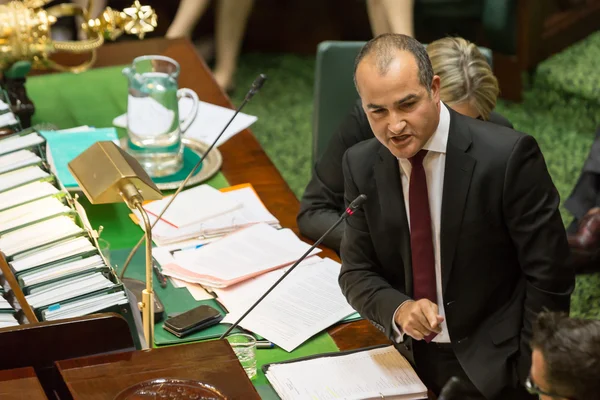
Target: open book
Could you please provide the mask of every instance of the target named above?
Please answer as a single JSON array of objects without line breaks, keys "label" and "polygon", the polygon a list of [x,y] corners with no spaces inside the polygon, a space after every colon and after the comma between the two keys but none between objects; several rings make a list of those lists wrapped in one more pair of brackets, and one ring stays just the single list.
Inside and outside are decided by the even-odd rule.
[{"label": "open book", "polygon": [[309,399],[320,400],[339,399],[352,400],[383,399],[410,400],[427,398],[427,389],[406,359],[392,346],[388,346],[365,350],[361,350],[348,353],[332,353],[308,359],[264,366],[266,376],[269,381],[282,400]]}]

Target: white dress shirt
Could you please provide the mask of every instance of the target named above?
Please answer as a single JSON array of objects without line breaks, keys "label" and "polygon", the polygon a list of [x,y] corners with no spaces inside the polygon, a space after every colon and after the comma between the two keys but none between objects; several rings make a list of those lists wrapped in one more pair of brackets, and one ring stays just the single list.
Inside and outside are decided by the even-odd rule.
[{"label": "white dress shirt", "polygon": [[[441,215],[443,186],[445,170],[446,151],[449,133],[450,117],[449,112],[444,103],[440,102],[440,117],[437,129],[422,149],[429,150],[422,163],[426,174],[429,203],[432,226],[435,267],[437,302],[439,309],[439,314],[445,319],[441,325],[443,331],[431,341],[441,343],[450,343],[450,339],[445,318],[444,304],[442,296],[442,284],[440,238]],[[407,218],[410,230],[409,186],[412,167],[409,159],[398,159],[399,163],[402,187]],[[397,342],[401,342],[404,336],[393,319],[392,323]]]}]

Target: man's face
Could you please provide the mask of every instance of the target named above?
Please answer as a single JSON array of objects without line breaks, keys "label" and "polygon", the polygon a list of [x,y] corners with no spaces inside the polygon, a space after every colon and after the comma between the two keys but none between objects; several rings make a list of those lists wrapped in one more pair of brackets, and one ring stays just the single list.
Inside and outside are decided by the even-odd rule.
[{"label": "man's face", "polygon": [[[546,378],[546,364],[542,352],[538,349],[533,349],[532,356],[532,364],[530,372],[530,378],[532,382],[541,392],[548,393],[554,393],[548,382]],[[545,400],[569,400],[564,397],[552,396],[540,394],[538,399]]]},{"label": "man's face", "polygon": [[409,158],[415,155],[421,149],[434,133],[438,126],[440,109],[439,94],[440,81],[438,76],[434,76],[430,93],[420,84],[417,63],[413,55],[406,51],[398,51],[385,74],[381,74],[373,55],[366,56],[359,64],[356,73],[357,88],[360,94],[363,108],[366,114],[373,132],[379,141],[397,158]]}]

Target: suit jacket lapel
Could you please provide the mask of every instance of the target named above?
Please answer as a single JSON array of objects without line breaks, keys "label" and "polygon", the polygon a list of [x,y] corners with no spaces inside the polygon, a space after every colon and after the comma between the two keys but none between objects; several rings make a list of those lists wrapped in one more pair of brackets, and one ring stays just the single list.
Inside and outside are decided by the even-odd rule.
[{"label": "suit jacket lapel", "polygon": [[380,160],[375,165],[374,171],[376,183],[382,214],[385,219],[386,232],[390,232],[394,235],[399,234],[392,239],[399,244],[393,250],[394,253],[399,253],[402,260],[405,278],[405,288],[407,296],[412,296],[412,268],[411,257],[410,236],[403,194],[398,160],[391,154],[389,150],[382,145],[379,151]]},{"label": "suit jacket lapel", "polygon": [[464,212],[464,208],[471,181],[473,170],[476,163],[475,159],[466,153],[471,144],[471,139],[468,125],[461,119],[469,117],[463,117],[450,110],[451,119],[446,154],[442,202],[440,235],[441,245],[441,261],[443,294],[446,290],[453,264],[454,255]]}]

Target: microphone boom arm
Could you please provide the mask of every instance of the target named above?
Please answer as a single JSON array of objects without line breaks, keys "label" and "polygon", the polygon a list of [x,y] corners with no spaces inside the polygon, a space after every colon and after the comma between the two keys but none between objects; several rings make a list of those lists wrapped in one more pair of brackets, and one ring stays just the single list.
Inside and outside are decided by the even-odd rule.
[{"label": "microphone boom arm", "polygon": [[[213,148],[229,126],[242,109],[263,85],[267,78],[265,74],[260,74],[253,83],[249,91],[242,102],[228,122],[214,141],[199,159],[186,178],[179,186],[166,205],[157,217],[151,227],[153,229],[181,191],[183,190],[188,182],[194,175],[208,154]],[[133,257],[143,242],[146,235],[142,235],[138,242],[132,249],[124,263],[118,278],[123,279],[125,272]]]},{"label": "microphone boom arm", "polygon": [[324,239],[328,234],[332,231],[343,221],[349,216],[351,215],[366,201],[367,197],[361,194],[353,201],[339,218],[316,242],[292,265],[269,289],[234,323],[221,335],[219,339],[225,338],[259,303],[270,293],[277,287],[279,283],[285,279]]}]

